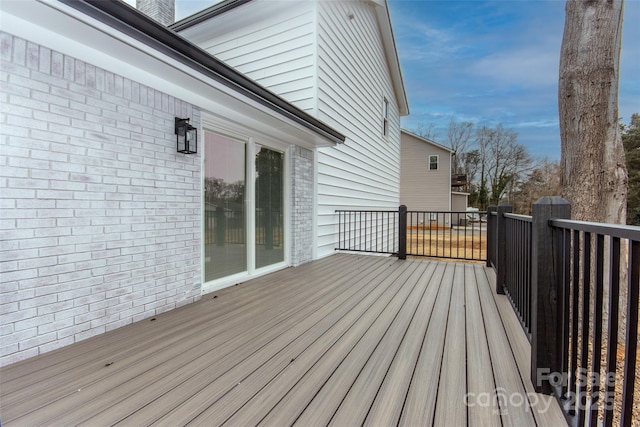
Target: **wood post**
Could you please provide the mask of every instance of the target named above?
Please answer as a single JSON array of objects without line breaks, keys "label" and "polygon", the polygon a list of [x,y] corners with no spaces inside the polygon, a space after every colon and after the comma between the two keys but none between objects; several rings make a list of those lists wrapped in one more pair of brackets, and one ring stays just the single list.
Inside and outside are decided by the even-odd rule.
[{"label": "wood post", "polygon": [[507,204],[501,204],[497,207],[496,228],[497,233],[496,236],[495,257],[496,264],[496,294],[505,294],[504,289],[506,282],[506,271],[507,267],[506,262],[506,219],[503,214],[512,212],[512,206]]},{"label": "wood post", "polygon": [[562,308],[559,303],[563,296],[558,273],[560,268],[559,261],[554,255],[554,245],[553,230],[549,225],[549,219],[570,219],[571,211],[570,203],[558,196],[550,197],[546,196],[540,199],[532,205],[532,245],[531,310],[531,379],[536,391],[548,394],[553,394],[552,385],[548,379],[552,378],[556,381],[560,371],[558,352],[562,351],[558,343],[562,336],[563,331],[558,330],[559,312]]},{"label": "wood post", "polygon": [[399,207],[399,218],[398,223],[399,231],[399,237],[398,241],[399,245],[398,252],[398,258],[402,260],[406,259],[407,225],[407,208],[404,204]]}]

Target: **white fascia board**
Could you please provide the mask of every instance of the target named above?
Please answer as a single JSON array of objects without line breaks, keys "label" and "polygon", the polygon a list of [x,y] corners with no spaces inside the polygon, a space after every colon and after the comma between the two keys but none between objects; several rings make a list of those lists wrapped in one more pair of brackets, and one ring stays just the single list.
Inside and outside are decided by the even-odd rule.
[{"label": "white fascia board", "polygon": [[29,1],[0,1],[0,8],[3,31],[73,57],[148,86],[195,105],[219,119],[223,123],[241,127],[274,139],[312,149],[317,147],[334,146],[332,142],[254,101],[213,79],[143,44],[131,37],[64,4],[47,0]]},{"label": "white fascia board", "polygon": [[455,153],[453,152],[455,151],[448,147],[436,142],[420,136],[414,133],[404,129],[401,129],[401,140],[402,138],[402,134],[405,134],[418,140],[431,145],[435,147],[443,150],[448,152],[452,154]]},{"label": "white fascia board", "polygon": [[371,0],[375,8],[380,31],[385,52],[385,55],[391,76],[392,82],[398,105],[400,116],[405,116],[409,115],[409,106],[407,97],[396,45],[387,2],[386,0]]}]

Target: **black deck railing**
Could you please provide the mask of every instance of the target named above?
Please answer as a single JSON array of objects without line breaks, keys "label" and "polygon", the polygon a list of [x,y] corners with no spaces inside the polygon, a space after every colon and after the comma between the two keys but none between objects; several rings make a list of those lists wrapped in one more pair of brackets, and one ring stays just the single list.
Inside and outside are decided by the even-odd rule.
[{"label": "black deck railing", "polygon": [[512,214],[510,205],[501,205],[488,207],[487,248],[487,266],[495,268],[496,274],[497,293],[507,295],[522,325],[527,337],[531,340],[532,298],[532,216]]},{"label": "black deck railing", "polygon": [[360,210],[337,210],[338,220],[338,240],[336,250],[342,250],[375,253],[398,254],[398,249],[399,211]]},{"label": "black deck railing", "polygon": [[505,293],[509,298],[529,338],[530,338],[531,318],[531,243],[532,217],[528,216],[504,213],[506,234],[511,237],[506,240],[506,249],[505,258],[506,266],[504,288]]},{"label": "black deck railing", "polygon": [[482,261],[486,260],[486,212],[418,211],[408,211],[404,205],[396,211],[357,210],[337,210],[338,220],[338,235],[337,250],[393,254],[405,259],[407,255]]},{"label": "black deck railing", "polygon": [[471,211],[407,211],[406,238],[406,255],[452,259],[471,260],[482,261],[486,260],[486,212]]},{"label": "black deck railing", "polygon": [[544,197],[534,204],[532,217],[511,214],[510,206],[489,207],[487,265],[496,268],[497,292],[507,293],[531,341],[531,379],[537,391],[556,395],[570,425],[576,426],[617,425],[628,427],[640,421],[633,419],[634,393],[639,385],[636,380],[640,267],[640,227],[570,221],[570,205],[559,197]]},{"label": "black deck railing", "polygon": [[[620,401],[621,415],[621,425],[631,425],[636,373],[638,324],[638,292],[640,265],[640,228],[562,220],[551,220],[550,224],[554,231],[554,243],[557,255],[560,306],[562,315],[560,369],[569,379],[559,390],[567,410],[576,420],[577,425],[583,425],[585,421],[590,419],[593,426],[602,412],[605,425],[612,425],[614,417],[615,393],[616,382],[623,387]],[[626,314],[626,323],[620,323],[620,307]],[[574,397],[588,398],[590,405],[584,405]],[[621,282],[626,275],[626,283]]]}]

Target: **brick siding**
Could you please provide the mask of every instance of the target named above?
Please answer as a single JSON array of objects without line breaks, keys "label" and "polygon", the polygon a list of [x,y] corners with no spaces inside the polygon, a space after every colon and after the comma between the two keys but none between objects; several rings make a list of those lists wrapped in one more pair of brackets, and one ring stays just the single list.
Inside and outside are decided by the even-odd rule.
[{"label": "brick siding", "polygon": [[292,149],[291,157],[292,195],[291,231],[292,235],[292,265],[296,266],[313,260],[313,218],[314,212],[313,208],[314,180],[314,152],[297,146]]},{"label": "brick siding", "polygon": [[0,365],[6,365],[107,331],[197,300],[201,290],[201,196],[200,155],[185,155],[175,152],[174,116],[190,117],[195,126],[199,125],[200,113],[196,107],[135,81],[5,33],[0,33],[1,74],[0,79],[0,220],[1,234],[0,263]]}]

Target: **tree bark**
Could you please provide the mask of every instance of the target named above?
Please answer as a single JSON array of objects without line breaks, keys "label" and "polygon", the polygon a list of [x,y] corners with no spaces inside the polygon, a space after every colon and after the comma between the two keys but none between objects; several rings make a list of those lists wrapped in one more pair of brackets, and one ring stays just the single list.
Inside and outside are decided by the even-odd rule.
[{"label": "tree bark", "polygon": [[559,110],[561,141],[561,180],[562,196],[571,203],[573,219],[599,222],[626,223],[627,172],[618,119],[618,83],[623,13],[623,0],[567,0],[565,25],[561,51],[559,85]]}]

